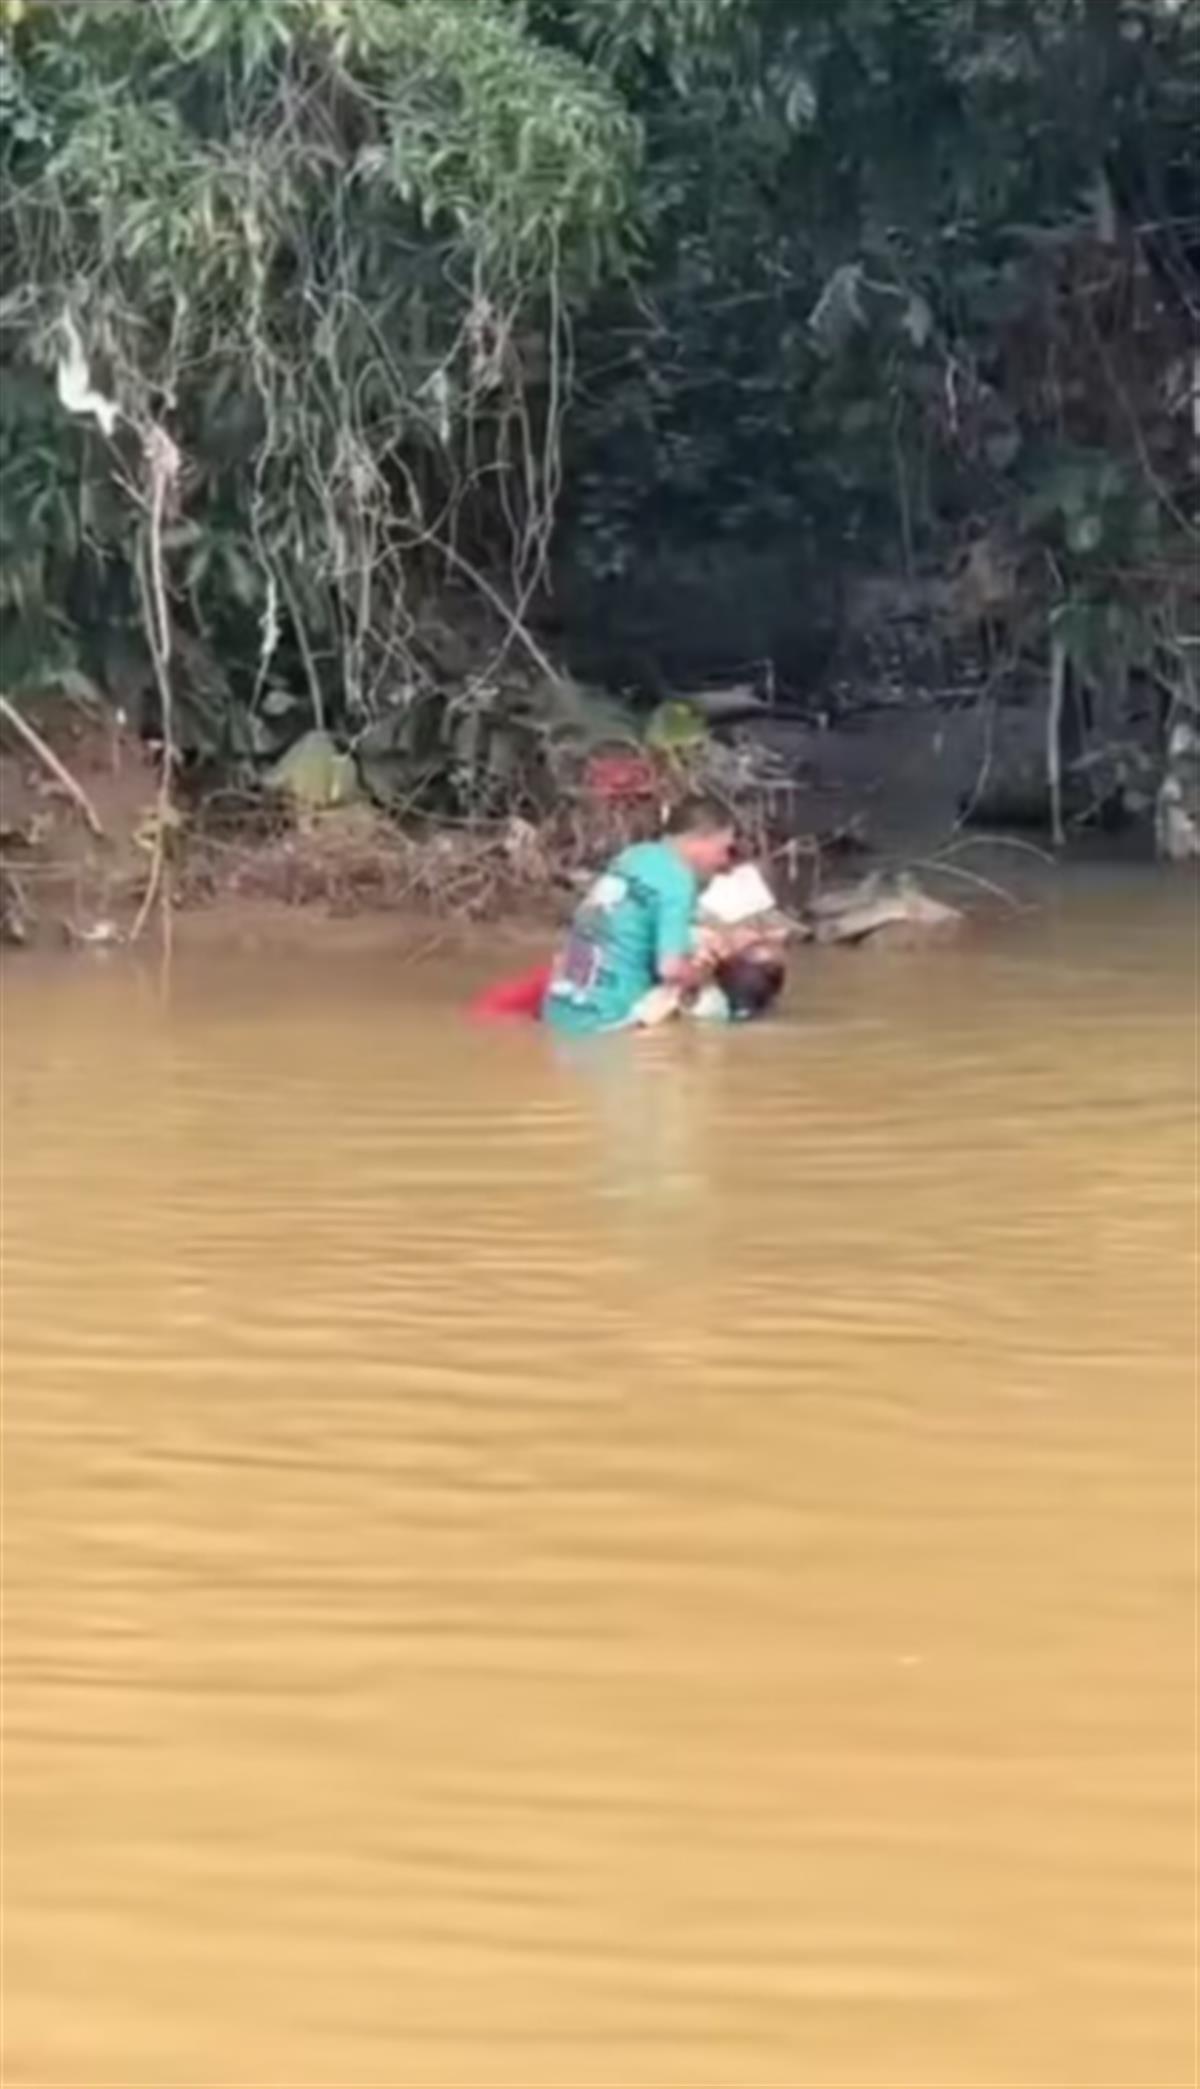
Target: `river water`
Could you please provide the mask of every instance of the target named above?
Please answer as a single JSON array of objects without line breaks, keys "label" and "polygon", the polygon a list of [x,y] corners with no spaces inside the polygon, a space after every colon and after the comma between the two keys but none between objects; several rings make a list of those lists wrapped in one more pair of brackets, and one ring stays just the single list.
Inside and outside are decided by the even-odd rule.
[{"label": "river water", "polygon": [[1196,966],[1192,896],[1149,876],[1071,898],[968,949],[907,958],[836,954],[799,964],[787,1015],[758,1029],[561,1049],[535,1031],[475,1033],[459,1019],[460,980],[376,958],[179,958],[170,984],[126,961],[11,965],[4,993],[5,2084],[86,2089],[843,2089],[1181,2089],[1195,2078]]}]

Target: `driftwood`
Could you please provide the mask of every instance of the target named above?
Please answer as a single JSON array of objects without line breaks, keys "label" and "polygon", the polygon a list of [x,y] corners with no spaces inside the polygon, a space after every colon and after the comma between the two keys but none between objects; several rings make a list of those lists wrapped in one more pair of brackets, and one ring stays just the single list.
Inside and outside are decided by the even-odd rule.
[{"label": "driftwood", "polygon": [[737,683],[679,690],[674,699],[696,712],[711,726],[732,723],[768,714],[771,706],[750,682]]},{"label": "driftwood", "polygon": [[29,942],[31,919],[23,890],[15,874],[7,870],[0,870],[0,945],[22,946]]},{"label": "driftwood", "polygon": [[816,895],[806,908],[806,924],[814,941],[819,944],[856,944],[881,934],[888,941],[916,944],[956,934],[966,918],[960,910],[931,897],[906,873],[892,878],[875,872],[853,886]]}]

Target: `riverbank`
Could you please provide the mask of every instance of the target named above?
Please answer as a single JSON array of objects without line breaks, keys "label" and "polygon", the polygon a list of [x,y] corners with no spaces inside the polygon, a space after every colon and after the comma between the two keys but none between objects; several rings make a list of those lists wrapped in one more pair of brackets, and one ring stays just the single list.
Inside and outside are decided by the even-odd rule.
[{"label": "riverbank", "polygon": [[[0,757],[0,832],[5,944],[23,949],[88,949],[169,936],[201,947],[277,945],[310,950],[326,943],[407,951],[471,949],[484,933],[517,946],[545,942],[598,862],[655,817],[654,805],[567,804],[539,825],[521,818],[407,830],[364,800],[304,814],[270,799],[181,787],[165,800],[158,757],[114,716],[61,700],[32,714],[45,751],[10,743]],[[1149,863],[1152,845],[1143,827],[1116,833],[1080,829],[1069,852],[1055,854],[1040,835],[979,833],[966,817],[998,768],[1011,771],[1030,754],[1028,724],[971,707],[888,705],[835,724],[762,721],[739,744],[769,758],[743,796],[743,808],[773,861],[776,878],[797,908],[828,883],[908,869],[937,897],[988,917],[1039,905],[1070,863]]]}]

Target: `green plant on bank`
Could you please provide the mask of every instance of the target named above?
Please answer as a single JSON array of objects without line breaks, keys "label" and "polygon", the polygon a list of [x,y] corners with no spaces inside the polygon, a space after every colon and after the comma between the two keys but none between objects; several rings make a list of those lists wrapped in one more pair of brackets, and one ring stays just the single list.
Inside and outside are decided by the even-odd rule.
[{"label": "green plant on bank", "polygon": [[[484,597],[510,651],[545,563],[561,468],[561,422],[570,379],[572,310],[611,260],[628,214],[637,130],[613,91],[578,58],[535,42],[504,0],[114,0],[81,10],[35,5],[0,44],[0,634],[8,677],[19,684],[66,663],[135,673],[151,521],[142,465],[147,431],[169,428],[180,469],[158,547],[171,599],[179,743],[229,761],[271,757],[306,724],[348,735],[388,717],[396,746],[440,677],[418,625],[425,594],[447,580]],[[67,418],[62,370],[74,358],[77,381],[117,410]],[[434,721],[442,759],[453,760],[471,704],[458,690],[458,716]]]}]

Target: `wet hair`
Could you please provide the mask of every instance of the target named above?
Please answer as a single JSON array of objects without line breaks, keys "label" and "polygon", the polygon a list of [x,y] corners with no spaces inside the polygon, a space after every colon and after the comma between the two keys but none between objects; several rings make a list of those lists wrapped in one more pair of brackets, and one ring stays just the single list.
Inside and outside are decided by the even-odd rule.
[{"label": "wet hair", "polygon": [[725,804],[712,796],[692,795],[685,798],[672,808],[666,823],[666,833],[671,836],[717,835],[736,828],[735,816]]},{"label": "wet hair", "polygon": [[784,984],[785,972],[781,960],[744,953],[725,960],[716,970],[715,978],[728,1003],[731,1017],[736,1020],[749,1020],[766,1014],[778,998]]}]

